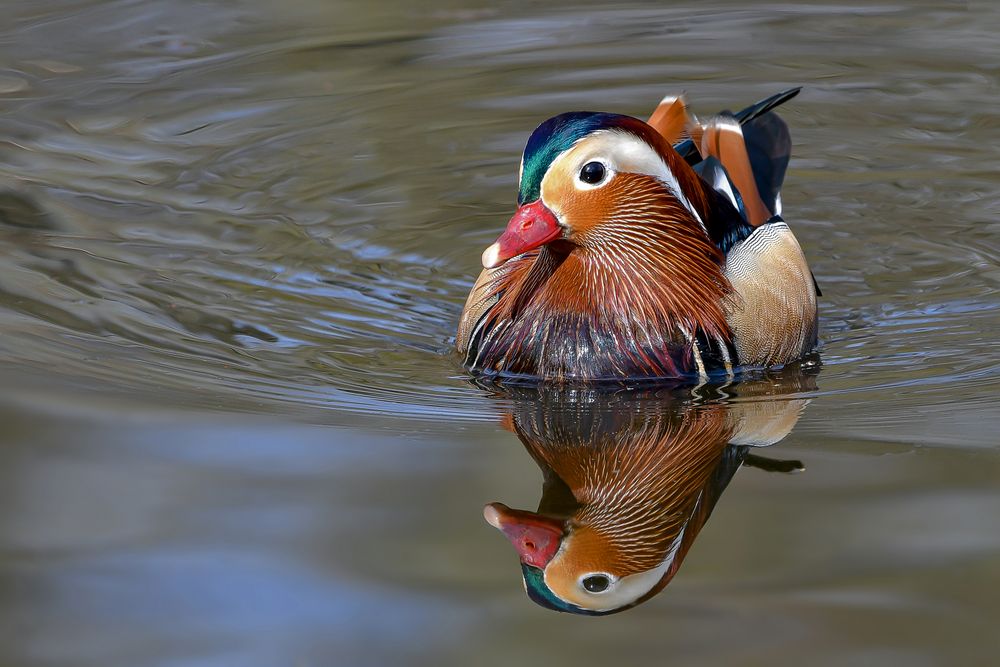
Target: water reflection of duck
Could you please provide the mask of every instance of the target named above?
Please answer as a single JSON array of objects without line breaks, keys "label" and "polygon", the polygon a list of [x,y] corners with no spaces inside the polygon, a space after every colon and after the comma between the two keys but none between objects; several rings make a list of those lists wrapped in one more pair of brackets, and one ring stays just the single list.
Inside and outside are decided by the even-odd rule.
[{"label": "water reflection of duck", "polygon": [[530,136],[522,157],[517,210],[501,237],[483,253],[483,270],[469,296],[455,341],[468,366],[480,373],[566,379],[705,376],[715,370],[731,372],[734,366],[771,366],[799,358],[816,344],[816,288],[801,248],[781,216],[780,190],[792,146],[786,124],[770,109],[796,95],[795,88],[733,114],[724,113],[702,124],[689,115],[682,99],[664,100],[648,122],[617,114],[582,112],[566,113],[543,122]]},{"label": "water reflection of duck", "polygon": [[731,399],[693,402],[679,398],[554,388],[517,389],[506,421],[544,473],[542,497],[536,512],[512,509],[500,503],[490,503],[483,512],[487,521],[506,535],[520,556],[525,587],[532,600],[548,608],[582,614],[600,615],[621,611],[651,598],[671,580],[723,490],[742,463],[754,463],[771,470],[795,470],[801,464],[773,460],[750,454],[750,446],[775,444],[792,430],[808,399],[764,396],[777,391],[788,393],[813,389],[813,376],[799,374],[776,385],[773,379],[724,389]]}]

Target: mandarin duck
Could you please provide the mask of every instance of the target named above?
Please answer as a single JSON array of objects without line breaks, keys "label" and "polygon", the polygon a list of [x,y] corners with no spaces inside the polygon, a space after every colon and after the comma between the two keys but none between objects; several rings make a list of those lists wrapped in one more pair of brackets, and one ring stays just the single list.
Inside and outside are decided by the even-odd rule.
[{"label": "mandarin duck", "polygon": [[[789,434],[809,400],[804,399],[722,402],[694,405],[686,401],[596,392],[591,390],[567,392],[544,386],[520,389],[505,425],[517,435],[543,473],[542,497],[536,512],[513,509],[497,502],[486,505],[483,518],[507,537],[519,555],[525,591],[532,600],[548,609],[586,615],[604,615],[623,611],[653,597],[670,582],[720,496],[740,466],[749,464],[771,471],[794,472],[802,469],[801,463],[768,458],[750,453],[750,447],[774,444]],[[794,381],[800,391],[815,388],[809,377]],[[769,391],[776,384],[773,377],[758,384],[759,391]],[[745,396],[729,384],[725,393]]]},{"label": "mandarin duck", "polygon": [[529,137],[521,159],[516,211],[502,235],[482,255],[483,270],[471,291],[459,323],[456,345],[468,368],[478,375],[563,380],[701,378],[751,367],[772,367],[800,358],[817,344],[817,286],[797,240],[781,216],[780,190],[792,147],[786,125],[771,109],[798,94],[794,88],[733,114],[725,112],[702,123],[689,113],[683,98],[665,98],[646,122],[617,113],[567,112],[541,123]]}]

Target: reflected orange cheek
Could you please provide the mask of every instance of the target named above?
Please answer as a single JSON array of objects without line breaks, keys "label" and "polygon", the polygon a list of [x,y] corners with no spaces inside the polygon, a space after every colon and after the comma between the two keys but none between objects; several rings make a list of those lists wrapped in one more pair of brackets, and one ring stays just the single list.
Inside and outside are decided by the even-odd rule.
[{"label": "reflected orange cheek", "polygon": [[624,569],[620,550],[605,537],[597,532],[590,526],[585,525],[579,527],[565,543],[563,549],[546,567],[545,579],[552,591],[564,599],[574,599],[579,595],[578,581],[583,575],[598,572],[606,572],[621,578],[630,573]]}]

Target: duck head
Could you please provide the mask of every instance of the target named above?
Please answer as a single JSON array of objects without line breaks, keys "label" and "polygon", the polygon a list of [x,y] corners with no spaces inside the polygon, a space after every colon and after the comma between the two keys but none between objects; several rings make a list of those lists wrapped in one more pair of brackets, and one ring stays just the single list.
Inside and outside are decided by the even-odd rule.
[{"label": "duck head", "polygon": [[665,585],[676,569],[675,564],[682,541],[683,531],[672,540],[666,553],[656,553],[658,562],[645,569],[643,563],[631,562],[642,556],[624,552],[613,536],[602,534],[592,526],[569,519],[563,520],[536,513],[512,509],[501,503],[490,503],[484,510],[485,519],[509,538],[520,558],[525,590],[531,599],[540,605],[553,610],[585,615],[606,615],[627,609],[652,596]]},{"label": "duck head", "polygon": [[519,170],[518,208],[500,238],[482,254],[484,268],[496,268],[512,258],[543,246],[564,254],[575,248],[599,248],[614,244],[615,236],[622,235],[625,241],[636,236],[628,230],[657,227],[656,222],[669,222],[689,229],[692,236],[708,238],[704,233],[705,197],[696,175],[659,132],[638,119],[618,114],[590,112],[572,112],[553,117],[535,128],[526,145]]}]

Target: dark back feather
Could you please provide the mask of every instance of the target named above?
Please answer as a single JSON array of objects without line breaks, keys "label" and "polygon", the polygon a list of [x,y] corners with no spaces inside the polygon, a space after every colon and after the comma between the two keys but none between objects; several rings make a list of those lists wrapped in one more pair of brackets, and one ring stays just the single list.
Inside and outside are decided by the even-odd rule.
[{"label": "dark back feather", "polygon": [[[709,187],[704,188],[713,214],[706,221],[707,230],[714,243],[725,253],[735,244],[747,238],[753,231],[753,227],[747,222],[746,214],[742,209],[742,200],[738,189],[733,185],[728,173],[719,161],[712,156],[695,165],[694,169]],[[726,187],[732,193],[732,197],[725,191]]]},{"label": "dark back feather", "polygon": [[758,192],[764,204],[774,213],[780,214],[779,196],[791,153],[791,140],[787,125],[776,113],[769,112],[745,123],[742,128],[746,146]]}]

